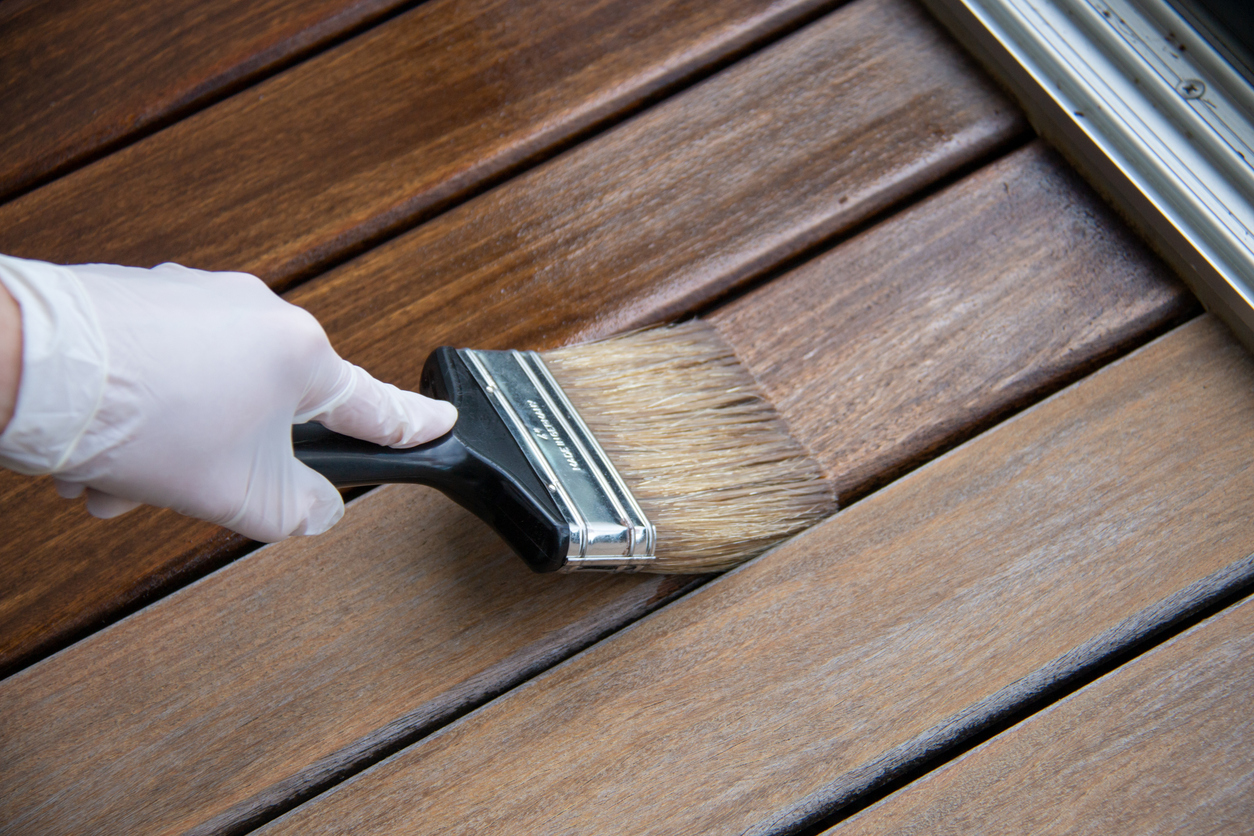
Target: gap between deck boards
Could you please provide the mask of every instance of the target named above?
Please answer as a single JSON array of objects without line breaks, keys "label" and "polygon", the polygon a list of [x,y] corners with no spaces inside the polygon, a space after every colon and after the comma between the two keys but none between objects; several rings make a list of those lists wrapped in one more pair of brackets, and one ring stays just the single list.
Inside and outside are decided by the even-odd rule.
[{"label": "gap between deck boards", "polygon": [[1249,744],[1254,722],[1249,698],[1254,657],[1254,600],[1247,594],[1142,654],[936,770],[824,833],[830,836],[841,834],[1092,833],[1247,833],[1254,808],[1254,759]]},{"label": "gap between deck boards", "polygon": [[744,836],[817,836],[949,763],[1107,675],[1247,598],[1254,590],[1254,554],[1217,571],[1121,622],[956,716],[860,768],[851,780],[826,788],[802,800],[772,820],[746,832]]}]

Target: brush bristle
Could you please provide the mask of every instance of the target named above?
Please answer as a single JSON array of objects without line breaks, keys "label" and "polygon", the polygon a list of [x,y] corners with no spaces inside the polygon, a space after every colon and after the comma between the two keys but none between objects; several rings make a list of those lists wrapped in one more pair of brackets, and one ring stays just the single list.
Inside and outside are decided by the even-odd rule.
[{"label": "brush bristle", "polygon": [[836,511],[834,494],[819,466],[790,434],[773,407],[758,392],[756,383],[712,326],[695,321],[543,353],[544,361],[624,479],[657,531],[657,573],[698,573],[723,571],[759,554],[771,546]]}]

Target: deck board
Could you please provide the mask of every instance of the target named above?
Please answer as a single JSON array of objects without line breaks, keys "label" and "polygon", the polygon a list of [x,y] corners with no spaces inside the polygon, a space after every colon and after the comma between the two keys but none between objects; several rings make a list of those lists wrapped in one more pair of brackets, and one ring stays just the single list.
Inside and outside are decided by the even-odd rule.
[{"label": "deck board", "polygon": [[[545,669],[682,592],[685,580],[533,576],[457,507],[421,489],[392,486],[357,500],[342,523],[323,537],[288,541],[257,552],[0,684],[0,710],[24,720],[0,746],[0,758],[14,766],[0,780],[0,797],[25,800],[2,812],[32,830],[110,820],[136,830],[177,822],[180,828],[259,821],[314,788],[318,789]],[[899,270],[902,303],[873,308],[879,329],[894,333],[915,323],[923,291],[945,282],[968,289],[981,306],[949,321],[954,334],[1053,332],[1052,354],[1025,339],[1021,375],[1033,380],[1033,364],[1067,373],[1109,350],[1108,335],[1164,324],[1192,309],[1191,298],[1132,237],[1091,229],[1114,221],[1054,156],[1031,145],[832,250],[830,254],[755,290],[710,318],[743,347],[763,346],[794,312],[788,301],[800,293],[814,299],[881,283],[878,270],[851,271],[865,236],[903,237],[891,228],[948,227],[943,217],[961,217],[985,235],[955,237],[954,248],[982,247],[989,260],[985,272],[938,274],[927,260]],[[833,377],[857,357],[834,345],[815,358],[813,334],[828,330],[821,316],[774,349]],[[896,409],[902,398],[869,396],[914,383],[888,366],[872,364],[850,396],[874,409]],[[1025,300],[1014,280],[1025,253],[1035,258],[1049,240],[1048,255],[1066,263],[1043,275]],[[957,380],[969,358],[960,339],[949,339],[933,358],[937,373]],[[955,424],[952,403],[938,400],[936,412],[913,415],[919,430]],[[828,409],[824,403],[783,398],[785,416],[794,426],[808,426],[805,411]],[[821,434],[809,439],[819,457],[831,462],[843,439]],[[1038,182],[1033,199],[1006,201],[1004,189]],[[905,342],[894,348],[903,368],[918,361]],[[821,309],[835,323],[844,315],[840,305]],[[1011,368],[1013,335],[999,356]],[[67,785],[95,788],[66,795]],[[58,780],[45,778],[55,763]],[[1088,270],[1094,260],[1110,269]]]},{"label": "deck board", "polygon": [[0,8],[0,76],[6,84],[0,108],[0,199],[79,165],[263,75],[375,21],[404,4],[404,0],[217,0],[205,3],[185,0],[54,0],[50,2],[15,2]]},{"label": "deck board", "polygon": [[[854,3],[604,135],[290,292],[289,298],[317,314],[340,353],[384,379],[415,388],[425,354],[442,343],[494,347],[545,348],[678,315],[802,252],[822,238],[855,226],[914,191],[980,158],[1024,131],[1024,121],[917,8],[901,0]],[[244,552],[249,544],[208,525],[147,509],[104,523],[57,497],[49,482],[0,473],[0,524],[22,532],[0,544],[0,669],[13,669]]]},{"label": "deck board", "polygon": [[831,836],[856,836],[860,834],[1057,833],[1082,834],[1247,833],[1254,818],[1254,712],[1254,602],[1246,599],[1079,691],[828,831]]}]

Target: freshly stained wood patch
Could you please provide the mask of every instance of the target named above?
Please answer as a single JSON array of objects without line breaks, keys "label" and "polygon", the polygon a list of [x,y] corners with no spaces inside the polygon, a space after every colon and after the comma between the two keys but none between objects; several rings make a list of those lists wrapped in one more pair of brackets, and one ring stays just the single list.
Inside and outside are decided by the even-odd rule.
[{"label": "freshly stained wood patch", "polygon": [[[821,237],[858,223],[895,200],[989,151],[1024,129],[1020,116],[982,80],[920,11],[896,0],[856,3],[609,133],[347,264],[289,295],[320,317],[340,352],[384,379],[414,388],[425,354],[442,343],[541,348],[616,331],[684,312],[808,247]],[[55,496],[50,484],[0,473],[0,525],[22,527],[23,537],[0,542],[0,668],[11,668],[94,626],[180,576],[223,561],[246,546],[213,527],[148,510],[103,524]],[[108,178],[98,165],[90,176]]]},{"label": "freshly stained wood patch", "polygon": [[5,93],[0,102],[0,198],[100,153],[108,147],[208,100],[252,77],[375,19],[401,4],[402,0],[216,0],[204,3],[185,0],[62,0],[58,2],[6,3],[0,11],[0,76],[5,82]]},{"label": "freshly stained wood patch", "polygon": [[566,141],[678,81],[779,30],[822,5],[816,0],[733,0],[712,4],[700,0],[520,3],[503,0],[433,0],[117,153],[0,208],[0,251],[63,263],[98,261],[148,266],[170,260],[196,267],[253,272],[280,288],[481,187],[483,183]]},{"label": "freshly stained wood patch", "polygon": [[745,831],[816,792],[838,792],[843,777],[902,742],[916,738],[1097,633],[1254,550],[1253,478],[1254,363],[1219,324],[1204,316],[865,499],[738,571],[725,576],[261,829],[263,834],[533,832],[655,833]]},{"label": "freshly stained wood patch", "polygon": [[1247,599],[1032,717],[831,830],[829,834],[1064,833],[1247,833],[1254,818],[1254,665],[1254,603]]},{"label": "freshly stained wood patch", "polygon": [[[336,344],[366,367],[397,375],[399,384],[417,384],[420,359],[429,346],[475,334],[486,347],[548,347],[640,327],[662,317],[679,316],[861,221],[1019,134],[1021,116],[990,89],[927,18],[901,0],[866,0],[852,4],[606,134],[292,292],[288,297],[314,312],[337,335]],[[570,324],[557,333],[552,323]]]},{"label": "freshly stained wood patch", "polygon": [[[16,767],[0,778],[0,796],[18,799],[5,814],[29,822],[124,821],[134,826],[242,823],[377,756],[380,751],[529,676],[664,601],[678,587],[643,578],[532,577],[466,514],[428,491],[399,487],[380,490],[357,502],[337,529],[318,539],[289,541],[260,551],[1,684],[0,712],[27,718],[0,746],[0,758]],[[989,270],[972,290],[989,312],[981,327],[1008,332],[1049,328],[1058,334],[1056,354],[1028,349],[1020,360],[1068,370],[1109,345],[1105,333],[1086,330],[1094,301],[1122,301],[1130,319],[1150,327],[1188,308],[1188,296],[1132,243],[1106,236],[1095,244],[1144,261],[1139,270],[1118,267],[1090,274],[1084,288],[1066,284],[1064,268],[1033,285],[1040,297],[1013,306],[996,303],[1018,285],[997,285],[999,259],[1011,272],[1019,251],[989,247]],[[976,175],[979,189],[954,186],[895,221],[918,225],[922,214],[978,213],[973,208],[994,203],[1006,183],[1043,179],[1056,185],[1058,198],[1004,206],[1022,225],[989,228],[992,237],[1073,234],[1057,254],[1078,270],[1094,256],[1084,222],[1096,208],[1086,193],[1067,196],[1074,183],[1054,158],[1033,146]],[[713,318],[722,330],[732,322],[742,347],[778,327],[784,315],[745,318],[757,298],[764,310],[789,297],[770,283]],[[839,369],[840,351],[813,353],[813,339],[803,330],[777,350],[792,355],[799,384],[814,385],[800,364]],[[880,274],[824,273],[805,267],[776,281],[826,292],[815,282],[879,282]],[[953,377],[969,360],[959,340],[941,340],[936,373]],[[917,320],[909,293],[902,305],[881,307],[882,326],[890,331]],[[863,391],[884,391],[913,382],[872,367]],[[639,730],[652,710],[618,706],[605,716]],[[819,536],[816,561],[860,541]],[[796,426],[808,425],[805,410],[828,407],[792,401],[784,417]],[[816,454],[829,461],[840,437],[817,435],[809,439]],[[45,777],[54,766],[68,784],[99,789],[64,795]],[[825,611],[845,599],[838,584],[821,605],[801,603]],[[1156,318],[1128,300],[1137,295],[1156,301]],[[950,420],[941,409],[922,418],[920,428]],[[859,246],[854,238],[821,262],[841,265],[840,249]],[[775,607],[792,608],[767,593],[762,618]],[[556,705],[553,723],[561,725],[571,705]],[[970,332],[970,320],[953,318],[958,333]],[[870,402],[869,409],[901,400],[887,396]],[[893,590],[915,594],[907,576]],[[693,703],[719,697],[717,684]],[[781,665],[799,651],[782,645]],[[931,274],[919,270],[912,281],[927,284]],[[586,752],[612,752],[585,741]],[[730,633],[733,645],[752,633]],[[1118,317],[1106,328],[1122,334]],[[915,362],[903,345],[902,363]],[[688,688],[679,673],[674,688]],[[800,571],[789,562],[782,574]]]}]

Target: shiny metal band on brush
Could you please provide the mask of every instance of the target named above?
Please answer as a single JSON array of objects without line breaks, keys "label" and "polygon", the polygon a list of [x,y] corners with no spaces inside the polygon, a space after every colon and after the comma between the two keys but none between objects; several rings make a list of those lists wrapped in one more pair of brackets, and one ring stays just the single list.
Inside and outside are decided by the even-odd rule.
[{"label": "shiny metal band on brush", "polygon": [[561,571],[597,570],[604,571],[634,571],[654,561],[656,532],[614,467],[536,352],[459,349],[458,353],[484,391],[563,514],[570,529],[570,555]]}]

